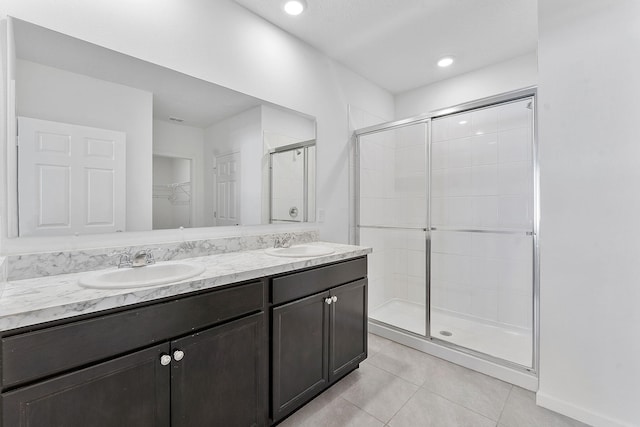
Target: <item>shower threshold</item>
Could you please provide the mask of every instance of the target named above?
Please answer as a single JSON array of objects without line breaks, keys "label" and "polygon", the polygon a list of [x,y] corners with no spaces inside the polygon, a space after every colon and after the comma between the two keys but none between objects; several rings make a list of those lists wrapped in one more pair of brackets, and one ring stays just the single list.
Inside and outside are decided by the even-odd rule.
[{"label": "shower threshold", "polygon": [[[532,338],[531,331],[499,326],[456,315],[447,311],[436,309],[431,309],[431,335],[435,338],[466,348],[515,363],[530,368],[532,361]],[[414,302],[395,298],[388,301],[371,311],[369,318],[418,335],[425,336],[426,310],[425,306]]]}]

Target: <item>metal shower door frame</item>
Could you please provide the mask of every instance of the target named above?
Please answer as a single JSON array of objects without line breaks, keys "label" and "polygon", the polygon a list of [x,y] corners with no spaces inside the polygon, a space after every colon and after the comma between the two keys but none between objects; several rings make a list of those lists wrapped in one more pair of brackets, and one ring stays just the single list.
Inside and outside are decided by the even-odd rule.
[{"label": "metal shower door frame", "polygon": [[[429,255],[431,239],[430,232],[430,173],[428,169],[430,165],[431,131],[431,117],[424,115],[368,127],[354,132],[355,140],[355,160],[354,164],[355,194],[355,234],[356,244],[360,244],[360,228],[411,230],[422,230],[425,234],[425,253],[426,259],[425,284],[426,288],[425,293],[425,336],[384,322],[369,318],[371,322],[391,327],[404,333],[424,339],[431,339],[430,332],[430,259]],[[361,137],[408,127],[421,124],[425,125],[425,177],[425,189],[426,217],[423,227],[366,226],[361,226],[360,221],[360,151]]]},{"label": "metal shower door frame", "polygon": [[[426,339],[439,345],[512,369],[537,375],[539,371],[539,331],[540,321],[539,316],[540,294],[539,262],[540,256],[539,249],[540,199],[537,124],[537,112],[536,107],[537,87],[528,87],[522,89],[508,92],[405,119],[385,123],[356,130],[354,134],[355,139],[354,184],[355,202],[354,207],[356,244],[360,244],[360,137],[422,123],[427,124],[426,149],[426,193],[427,213],[425,234],[426,238],[426,296],[425,301],[426,307],[425,336],[370,318],[369,321],[421,339]],[[431,289],[430,268],[431,230],[435,230],[431,224],[431,146],[432,142],[431,127],[431,120],[454,114],[531,98],[532,106],[532,120],[531,133],[532,141],[533,223],[532,232],[533,244],[532,285],[533,297],[532,306],[533,310],[532,329],[532,360],[531,367],[525,366],[440,339],[431,335],[430,326],[431,320],[430,293]]]}]

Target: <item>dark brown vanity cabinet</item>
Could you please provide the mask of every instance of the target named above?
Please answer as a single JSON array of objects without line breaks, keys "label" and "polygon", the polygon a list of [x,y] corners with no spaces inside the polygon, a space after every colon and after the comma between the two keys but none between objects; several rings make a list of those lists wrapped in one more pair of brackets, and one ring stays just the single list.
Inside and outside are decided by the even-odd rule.
[{"label": "dark brown vanity cabinet", "polygon": [[178,361],[174,351],[171,374],[171,426],[257,426],[266,424],[266,386],[267,378],[265,374],[264,325],[262,312],[173,342],[172,345],[184,353],[183,359]]},{"label": "dark brown vanity cabinet", "polygon": [[148,303],[5,332],[0,335],[1,427],[112,427],[263,426],[279,421],[358,366],[366,357],[367,321],[366,256],[291,273],[168,298]]},{"label": "dark brown vanity cabinet", "polygon": [[2,394],[2,410],[3,427],[50,426],[68,426],[72,427],[89,426],[101,427],[124,426],[169,426],[170,388],[169,366],[161,366],[159,361],[162,355],[169,352],[169,344],[163,344],[100,364]]},{"label": "dark brown vanity cabinet", "polygon": [[[256,282],[161,303],[2,338],[3,371],[2,427],[42,427],[198,426],[213,425],[236,426],[258,426],[267,424],[267,356],[263,282]],[[104,336],[111,337],[114,331],[121,334],[121,341],[104,342]],[[122,346],[132,350],[121,356]],[[144,349],[134,350],[132,341]],[[100,355],[106,360],[93,363]]]},{"label": "dark brown vanity cabinet", "polygon": [[279,277],[272,279],[271,294],[273,305],[271,312],[272,357],[271,362],[271,416],[274,423],[282,419],[358,366],[367,356],[367,324],[366,257]]}]

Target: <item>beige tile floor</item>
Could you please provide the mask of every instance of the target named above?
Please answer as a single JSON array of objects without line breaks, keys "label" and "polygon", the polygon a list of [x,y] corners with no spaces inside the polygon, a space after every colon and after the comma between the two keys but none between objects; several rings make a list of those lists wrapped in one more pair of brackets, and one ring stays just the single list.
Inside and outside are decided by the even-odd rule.
[{"label": "beige tile floor", "polygon": [[428,426],[443,427],[485,426],[502,427],[573,427],[586,425],[535,405],[535,398],[533,393],[493,378],[428,355],[369,333],[369,358],[360,367],[279,425],[285,427],[302,426],[317,427],[325,426],[342,427],[377,426],[406,427]]}]

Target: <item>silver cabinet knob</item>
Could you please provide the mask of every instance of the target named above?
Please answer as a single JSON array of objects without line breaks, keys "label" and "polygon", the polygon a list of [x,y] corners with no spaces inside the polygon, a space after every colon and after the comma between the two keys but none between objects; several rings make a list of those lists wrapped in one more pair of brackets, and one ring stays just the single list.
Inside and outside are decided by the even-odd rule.
[{"label": "silver cabinet knob", "polygon": [[332,296],[331,298],[333,303],[337,302],[338,298],[337,296]]},{"label": "silver cabinet knob", "polygon": [[182,360],[184,356],[184,352],[180,350],[175,350],[173,354],[173,356],[174,360],[178,361]]},{"label": "silver cabinet knob", "polygon": [[326,298],[325,297],[325,302],[328,306],[329,305],[332,303],[332,298],[330,297]]},{"label": "silver cabinet knob", "polygon": [[164,354],[162,354],[160,358],[160,362],[162,366],[166,366],[170,364],[172,359],[170,355]]}]

